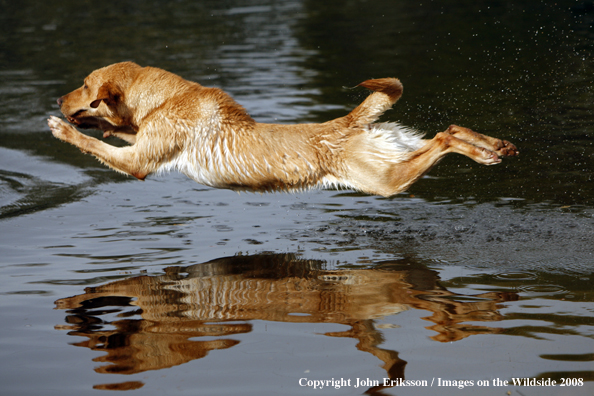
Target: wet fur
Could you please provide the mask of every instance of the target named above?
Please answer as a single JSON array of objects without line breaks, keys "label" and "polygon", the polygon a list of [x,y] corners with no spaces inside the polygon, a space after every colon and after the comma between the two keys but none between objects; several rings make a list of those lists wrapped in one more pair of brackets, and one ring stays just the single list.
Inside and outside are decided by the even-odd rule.
[{"label": "wet fur", "polygon": [[403,95],[400,80],[388,78],[365,81],[359,85],[374,92],[346,116],[320,124],[304,124],[286,125],[257,123],[244,109],[220,89],[205,87],[158,68],[140,66],[131,62],[123,62],[96,70],[87,77],[83,86],[57,100],[68,122],[83,128],[101,129],[104,137],[115,136],[131,144],[126,147],[116,147],[81,133],[71,125],[54,116],[47,120],[54,136],[77,147],[82,151],[93,155],[109,167],[142,180],[149,174],[177,170],[198,182],[212,187],[254,191],[298,190],[326,186],[344,187],[384,196],[391,196],[406,189],[428,171],[445,155],[452,152],[465,155],[482,164],[489,165],[501,162],[500,156],[516,156],[518,152],[512,143],[479,134],[468,129],[453,125],[430,140],[423,139],[419,133],[395,123],[375,123],[377,119]]}]

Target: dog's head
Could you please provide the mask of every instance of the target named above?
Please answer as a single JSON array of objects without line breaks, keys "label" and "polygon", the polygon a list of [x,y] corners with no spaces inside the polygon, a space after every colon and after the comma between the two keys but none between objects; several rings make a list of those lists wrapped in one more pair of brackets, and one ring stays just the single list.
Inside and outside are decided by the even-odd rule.
[{"label": "dog's head", "polygon": [[126,91],[142,68],[133,62],[124,62],[111,65],[94,71],[85,78],[83,86],[59,98],[58,103],[62,112],[69,122],[84,128],[92,128],[105,121],[113,125],[121,126],[129,122],[125,102]]}]

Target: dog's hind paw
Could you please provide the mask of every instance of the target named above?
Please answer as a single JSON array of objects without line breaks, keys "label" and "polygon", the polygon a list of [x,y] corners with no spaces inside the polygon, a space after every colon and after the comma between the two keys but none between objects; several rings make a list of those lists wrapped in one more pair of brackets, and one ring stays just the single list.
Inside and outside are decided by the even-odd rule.
[{"label": "dog's hind paw", "polygon": [[519,151],[514,144],[511,143],[505,140],[502,140],[502,147],[501,147],[497,150],[497,154],[500,156],[507,156],[505,157],[513,156],[517,156],[519,155]]},{"label": "dog's hind paw", "polygon": [[501,163],[503,161],[499,157],[498,153],[488,150],[484,148],[479,148],[479,149],[481,153],[479,157],[474,158],[476,162],[477,162],[484,165],[493,165]]}]

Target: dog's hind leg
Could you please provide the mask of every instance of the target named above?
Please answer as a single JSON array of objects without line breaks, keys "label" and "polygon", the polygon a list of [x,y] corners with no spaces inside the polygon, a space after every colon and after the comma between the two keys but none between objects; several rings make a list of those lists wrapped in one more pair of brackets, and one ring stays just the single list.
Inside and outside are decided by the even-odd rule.
[{"label": "dog's hind leg", "polygon": [[81,133],[77,129],[58,118],[53,116],[48,120],[48,124],[54,136],[79,148],[82,152],[92,154],[102,162],[117,171],[131,175],[141,180],[154,170],[150,163],[143,163],[143,161],[139,161],[139,155],[137,146],[119,147],[112,146],[99,140]]},{"label": "dog's hind leg", "polygon": [[[344,179],[350,185],[365,192],[385,196],[391,196],[405,190],[425,174],[445,156],[449,153],[456,153],[464,155],[481,164],[488,165],[496,164],[501,162],[499,156],[516,155],[515,147],[510,143],[505,147],[495,151],[472,144],[459,138],[452,133],[451,128],[444,132],[440,132],[432,140],[426,140],[422,147],[408,154],[408,158],[401,162],[391,163],[383,163],[372,160],[373,156],[360,152],[366,148],[364,144],[354,144],[352,153],[346,160],[349,173]],[[489,137],[486,141],[492,142]]]},{"label": "dog's hind leg", "polygon": [[445,131],[451,134],[457,138],[474,145],[495,152],[500,156],[516,156],[520,153],[514,145],[507,141],[491,137],[475,132],[470,129],[454,125],[452,125]]}]

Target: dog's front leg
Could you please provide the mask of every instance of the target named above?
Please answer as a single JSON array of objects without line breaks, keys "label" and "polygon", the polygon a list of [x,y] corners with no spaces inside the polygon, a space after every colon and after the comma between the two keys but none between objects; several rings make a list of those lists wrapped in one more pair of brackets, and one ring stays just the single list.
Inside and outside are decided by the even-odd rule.
[{"label": "dog's front leg", "polygon": [[131,175],[141,180],[143,180],[151,171],[138,160],[139,155],[134,146],[124,147],[114,147],[99,140],[81,133],[71,125],[52,115],[48,120],[48,124],[54,136],[63,141],[71,144],[79,148],[82,152],[92,154],[102,162],[115,170]]},{"label": "dog's front leg", "polygon": [[136,132],[122,131],[115,129],[112,130],[104,130],[103,137],[104,138],[106,138],[110,136],[113,136],[123,140],[128,143],[132,145],[136,143]]}]

